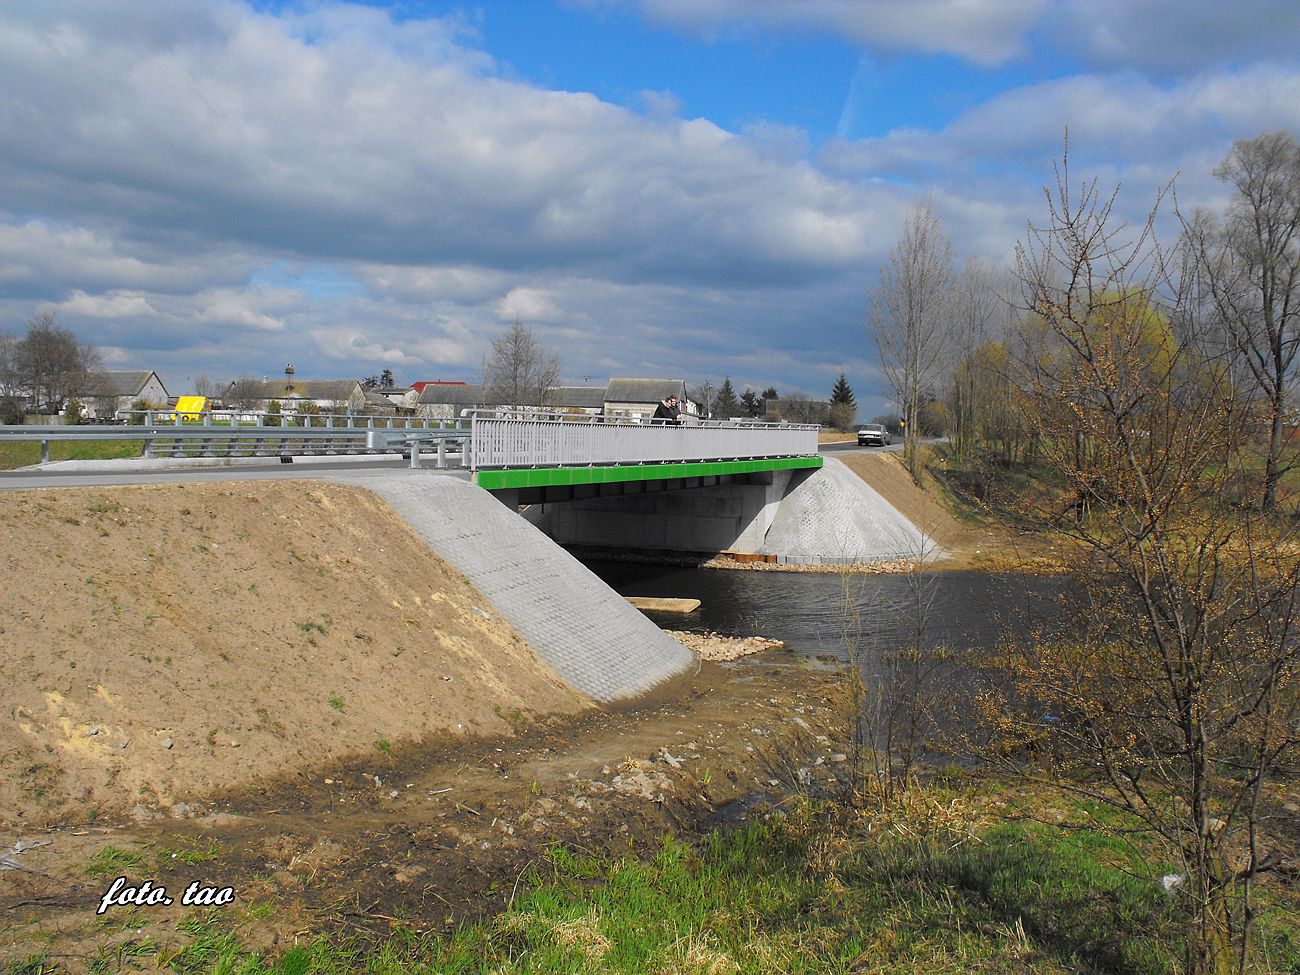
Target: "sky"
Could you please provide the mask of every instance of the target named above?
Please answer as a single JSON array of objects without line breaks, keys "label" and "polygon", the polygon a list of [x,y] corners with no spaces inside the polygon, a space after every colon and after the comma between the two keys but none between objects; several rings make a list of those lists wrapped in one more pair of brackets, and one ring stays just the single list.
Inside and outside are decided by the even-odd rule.
[{"label": "sky", "polygon": [[300,378],[362,378],[391,368],[398,382],[480,379],[489,342],[518,319],[558,355],[566,382],[603,385],[611,376],[665,377],[824,396],[844,371],[866,418],[888,409],[890,400],[865,330],[869,296],[912,208],[929,204],[961,261],[974,257],[1003,267],[1044,209],[1043,194],[1068,133],[1072,174],[1120,189],[1118,215],[1140,221],[1171,177],[1182,210],[1226,205],[1226,187],[1211,174],[1235,141],[1278,129],[1300,132],[1300,4],[1286,0],[548,0],[509,2],[290,2],[286,0],[7,0],[0,8],[0,330],[18,334],[42,311],[98,349],[107,368],[157,370],[173,395],[190,391],[198,377],[276,376],[292,361]]}]

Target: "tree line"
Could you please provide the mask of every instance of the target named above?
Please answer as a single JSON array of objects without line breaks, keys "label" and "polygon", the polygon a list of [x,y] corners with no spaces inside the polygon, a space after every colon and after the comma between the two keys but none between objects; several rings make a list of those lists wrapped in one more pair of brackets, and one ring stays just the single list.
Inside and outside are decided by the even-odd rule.
[{"label": "tree line", "polygon": [[0,423],[10,424],[21,422],[24,411],[57,412],[73,394],[85,395],[90,392],[89,381],[92,374],[99,366],[99,356],[93,347],[79,342],[71,332],[58,326],[52,313],[43,311],[30,318],[25,334],[21,337],[0,332]]},{"label": "tree line", "polygon": [[[1044,194],[1045,213],[1026,232],[1005,272],[973,262],[955,273],[949,244],[928,207],[913,212],[873,295],[868,327],[908,426],[908,460],[917,469],[914,421],[928,396],[949,410],[953,463],[1021,464],[1030,475],[1006,490],[1005,511],[1019,529],[1044,533],[1067,573],[1060,621],[1034,626],[1029,639],[976,651],[957,705],[965,720],[956,747],[1046,787],[1063,789],[1111,811],[1074,826],[1144,837],[1175,865],[1167,888],[1183,923],[1181,970],[1206,975],[1252,970],[1260,881],[1280,863],[1270,835],[1274,788],[1300,746],[1300,505],[1283,487],[1294,462],[1296,355],[1300,340],[1300,147],[1290,132],[1239,141],[1214,172],[1232,193],[1224,212],[1177,213],[1172,181],[1155,196],[1145,219],[1129,227],[1116,218],[1117,193],[1070,173],[1068,148]],[[1177,239],[1160,240],[1157,216],[1167,206],[1176,212]]]},{"label": "tree line", "polygon": [[[1234,392],[1233,406],[1251,419],[1245,434],[1258,445],[1262,470],[1257,499],[1266,510],[1276,503],[1279,483],[1294,464],[1291,440],[1298,421],[1294,399],[1300,316],[1300,150],[1292,133],[1277,132],[1238,142],[1214,172],[1232,194],[1224,212],[1176,213],[1180,233],[1172,243],[1157,239],[1153,222],[1145,227],[1149,263],[1159,263],[1158,285],[1110,296],[1114,303],[1102,309],[1096,293],[1088,294],[1091,318],[1080,333],[1069,338],[1051,335],[1050,313],[1041,306],[1046,281],[1058,285],[1080,270],[1059,262],[1046,267],[1028,267],[1024,243],[1010,266],[1000,269],[975,257],[956,270],[950,242],[930,207],[921,205],[909,217],[876,287],[870,290],[867,331],[906,426],[905,457],[916,474],[916,437],[924,426],[950,434],[958,462],[968,464],[979,451],[1008,463],[1034,459],[1042,448],[1041,433],[1026,423],[1021,403],[1043,361],[1058,353],[1060,344],[1090,352],[1098,333],[1116,327],[1106,321],[1118,315],[1149,344],[1192,345],[1222,373]],[[1108,235],[1085,242],[1090,271],[1101,260],[1114,259]],[[1050,219],[1062,218],[1080,205],[1078,185],[1071,200],[1047,195]],[[1106,228],[1113,235],[1115,219],[1106,209]],[[1043,280],[1027,287],[1027,274]]]}]

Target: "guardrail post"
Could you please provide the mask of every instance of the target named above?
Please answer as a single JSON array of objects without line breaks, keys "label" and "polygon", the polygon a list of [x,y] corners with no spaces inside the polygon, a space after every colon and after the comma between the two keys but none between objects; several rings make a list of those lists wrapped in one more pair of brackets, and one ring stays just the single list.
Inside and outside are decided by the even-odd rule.
[{"label": "guardrail post", "polygon": [[174,425],[178,427],[183,426],[183,415],[179,412],[175,412],[173,415],[174,421]]},{"label": "guardrail post", "polygon": [[45,464],[49,463],[50,457],[50,448],[49,441],[43,439],[41,442],[41,464]]},{"label": "guardrail post", "polygon": [[154,459],[153,442],[151,438],[147,438],[143,441],[142,450],[142,456],[146,459]]},{"label": "guardrail post", "polygon": [[410,469],[420,469],[420,464],[419,445],[418,441],[412,440],[410,443]]},{"label": "guardrail post", "polygon": [[446,444],[447,442],[445,438],[439,438],[437,445],[437,460],[436,464],[438,468],[447,468],[447,455]]}]

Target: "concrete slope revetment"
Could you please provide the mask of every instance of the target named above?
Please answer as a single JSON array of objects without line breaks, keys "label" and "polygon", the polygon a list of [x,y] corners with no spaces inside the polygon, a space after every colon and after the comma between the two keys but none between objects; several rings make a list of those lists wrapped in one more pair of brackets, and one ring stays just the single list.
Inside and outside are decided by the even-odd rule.
[{"label": "concrete slope revetment", "polygon": [[554,673],[576,690],[602,703],[637,696],[697,665],[692,652],[670,638],[573,557],[518,514],[481,489],[458,478],[424,473],[394,471],[390,473],[347,474],[337,479],[370,490],[386,501],[440,557],[455,567],[499,609]]},{"label": "concrete slope revetment", "polygon": [[920,559],[928,563],[943,554],[934,541],[842,463],[828,456],[822,469],[793,483],[782,501],[766,537],[762,551],[776,555],[782,562],[820,564],[862,563],[903,559]]}]

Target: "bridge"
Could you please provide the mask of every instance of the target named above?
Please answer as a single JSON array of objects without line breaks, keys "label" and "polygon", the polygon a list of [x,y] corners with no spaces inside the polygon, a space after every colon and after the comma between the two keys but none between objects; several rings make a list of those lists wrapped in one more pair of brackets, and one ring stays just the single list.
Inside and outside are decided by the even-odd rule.
[{"label": "bridge", "polygon": [[475,410],[451,420],[375,416],[157,412],[124,414],[136,423],[68,426],[0,427],[0,440],[40,441],[43,461],[49,461],[51,443],[63,440],[138,440],[144,458],[163,462],[199,458],[237,462],[241,459],[356,454],[406,454],[413,469],[431,461],[439,469],[468,478],[513,509],[527,508],[526,516],[556,541],[580,545],[630,547],[699,552],[717,551],[760,552],[783,499],[804,477],[824,465],[818,450],[818,426],[787,423],[687,421],[680,425],[644,423],[628,418],[523,411]]},{"label": "bridge", "polygon": [[635,419],[528,411],[473,410],[454,420],[336,414],[271,414],[209,411],[204,413],[124,412],[126,424],[17,426],[0,428],[0,441],[39,441],[42,463],[49,463],[51,443],[62,441],[139,441],[143,458],[232,458],[398,453],[408,455],[415,468],[433,451],[438,468],[453,466],[468,469],[479,486],[492,491],[523,491],[649,481],[696,481],[778,470],[818,468],[817,426],[780,423],[697,421],[676,425],[643,423]]}]

